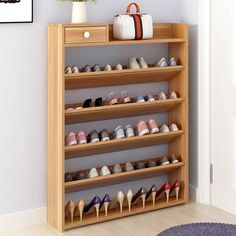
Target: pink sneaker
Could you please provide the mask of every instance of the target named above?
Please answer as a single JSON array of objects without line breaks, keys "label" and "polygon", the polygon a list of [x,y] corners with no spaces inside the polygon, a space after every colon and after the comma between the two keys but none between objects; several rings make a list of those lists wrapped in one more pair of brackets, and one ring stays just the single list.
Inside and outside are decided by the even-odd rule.
[{"label": "pink sneaker", "polygon": [[77,134],[76,139],[78,144],[86,144],[87,142],[87,140],[85,132],[81,131]]},{"label": "pink sneaker", "polygon": [[159,132],[158,126],[155,120],[154,119],[150,119],[147,123],[148,128],[151,134],[154,134]]},{"label": "pink sneaker", "polygon": [[74,132],[70,132],[66,137],[65,140],[66,146],[68,146],[77,145],[76,136]]},{"label": "pink sneaker", "polygon": [[163,92],[162,92],[157,96],[157,100],[166,100],[168,96]]},{"label": "pink sneaker", "polygon": [[149,134],[149,130],[147,126],[146,122],[141,120],[141,122],[140,120],[136,126],[136,135],[139,136],[143,136],[147,134]]}]

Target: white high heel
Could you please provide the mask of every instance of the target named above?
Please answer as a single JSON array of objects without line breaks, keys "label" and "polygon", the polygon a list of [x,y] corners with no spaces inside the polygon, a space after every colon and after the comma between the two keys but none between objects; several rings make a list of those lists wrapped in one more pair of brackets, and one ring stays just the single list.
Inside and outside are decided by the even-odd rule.
[{"label": "white high heel", "polygon": [[121,215],[123,211],[123,207],[124,195],[122,191],[119,191],[117,194],[117,198],[116,196],[117,200],[118,204],[119,202],[120,211]]},{"label": "white high heel", "polygon": [[131,210],[131,205],[133,196],[133,192],[129,189],[129,191],[128,191],[126,196],[128,203],[128,207],[130,213]]}]

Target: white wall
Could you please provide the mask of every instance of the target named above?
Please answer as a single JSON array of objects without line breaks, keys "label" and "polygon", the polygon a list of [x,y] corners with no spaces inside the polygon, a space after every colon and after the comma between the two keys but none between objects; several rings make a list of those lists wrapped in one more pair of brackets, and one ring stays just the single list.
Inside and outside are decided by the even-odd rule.
[{"label": "white wall", "polygon": [[[34,24],[4,24],[0,25],[0,49],[1,55],[0,59],[1,77],[0,95],[1,103],[1,128],[2,134],[0,138],[1,147],[0,184],[1,189],[0,200],[0,215],[30,209],[46,206],[47,164],[47,132],[46,128],[47,118],[47,26],[49,22],[70,22],[70,3],[62,3],[54,1],[38,0],[34,2]],[[166,0],[167,1],[155,0],[143,1],[139,0],[142,11],[152,14],[155,22],[189,22],[193,25],[191,28],[191,46],[196,49],[196,44],[194,38],[196,34],[197,11],[197,7],[194,8],[196,0],[190,2],[182,0],[178,1]],[[108,0],[97,0],[97,4],[90,4],[88,11],[89,21],[110,22],[115,14],[124,12],[124,8],[131,1],[127,0],[114,1]],[[195,101],[196,95],[192,89],[191,106]],[[195,50],[191,49],[191,55],[190,59],[195,60]],[[192,80],[197,77],[191,77],[191,88],[196,87]],[[196,175],[191,175],[191,182],[195,184],[194,179]],[[191,70],[194,72],[195,63],[191,63]],[[191,124],[195,123],[194,119],[191,119]],[[194,118],[194,110],[190,109],[192,112]],[[192,172],[195,166],[191,166]]]}]

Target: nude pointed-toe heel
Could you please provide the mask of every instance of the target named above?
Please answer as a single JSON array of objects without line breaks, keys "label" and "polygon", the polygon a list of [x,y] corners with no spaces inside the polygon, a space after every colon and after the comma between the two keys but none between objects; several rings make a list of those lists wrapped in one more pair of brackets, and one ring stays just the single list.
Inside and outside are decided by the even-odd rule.
[{"label": "nude pointed-toe heel", "polygon": [[133,193],[129,188],[129,190],[126,196],[128,202],[128,206],[129,212],[131,211],[131,207],[133,195]]},{"label": "nude pointed-toe heel", "polygon": [[85,204],[83,199],[81,199],[77,204],[75,207],[74,213],[74,217],[75,216],[79,215],[80,219],[81,222],[83,219],[83,214],[84,206]]},{"label": "nude pointed-toe heel", "polygon": [[119,204],[120,212],[122,215],[123,209],[123,207],[124,195],[120,190],[117,194],[117,201]]},{"label": "nude pointed-toe heel", "polygon": [[69,214],[71,222],[73,222],[74,212],[75,206],[74,202],[70,200],[71,201],[68,201],[65,207],[65,215],[68,216]]}]

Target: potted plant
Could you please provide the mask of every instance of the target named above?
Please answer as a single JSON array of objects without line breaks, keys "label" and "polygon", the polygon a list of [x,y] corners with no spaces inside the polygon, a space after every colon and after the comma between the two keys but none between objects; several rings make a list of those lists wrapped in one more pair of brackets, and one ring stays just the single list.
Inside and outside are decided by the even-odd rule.
[{"label": "potted plant", "polygon": [[96,0],[59,0],[62,1],[71,1],[72,3],[72,14],[71,23],[83,23],[87,22],[87,1],[96,2]]}]

